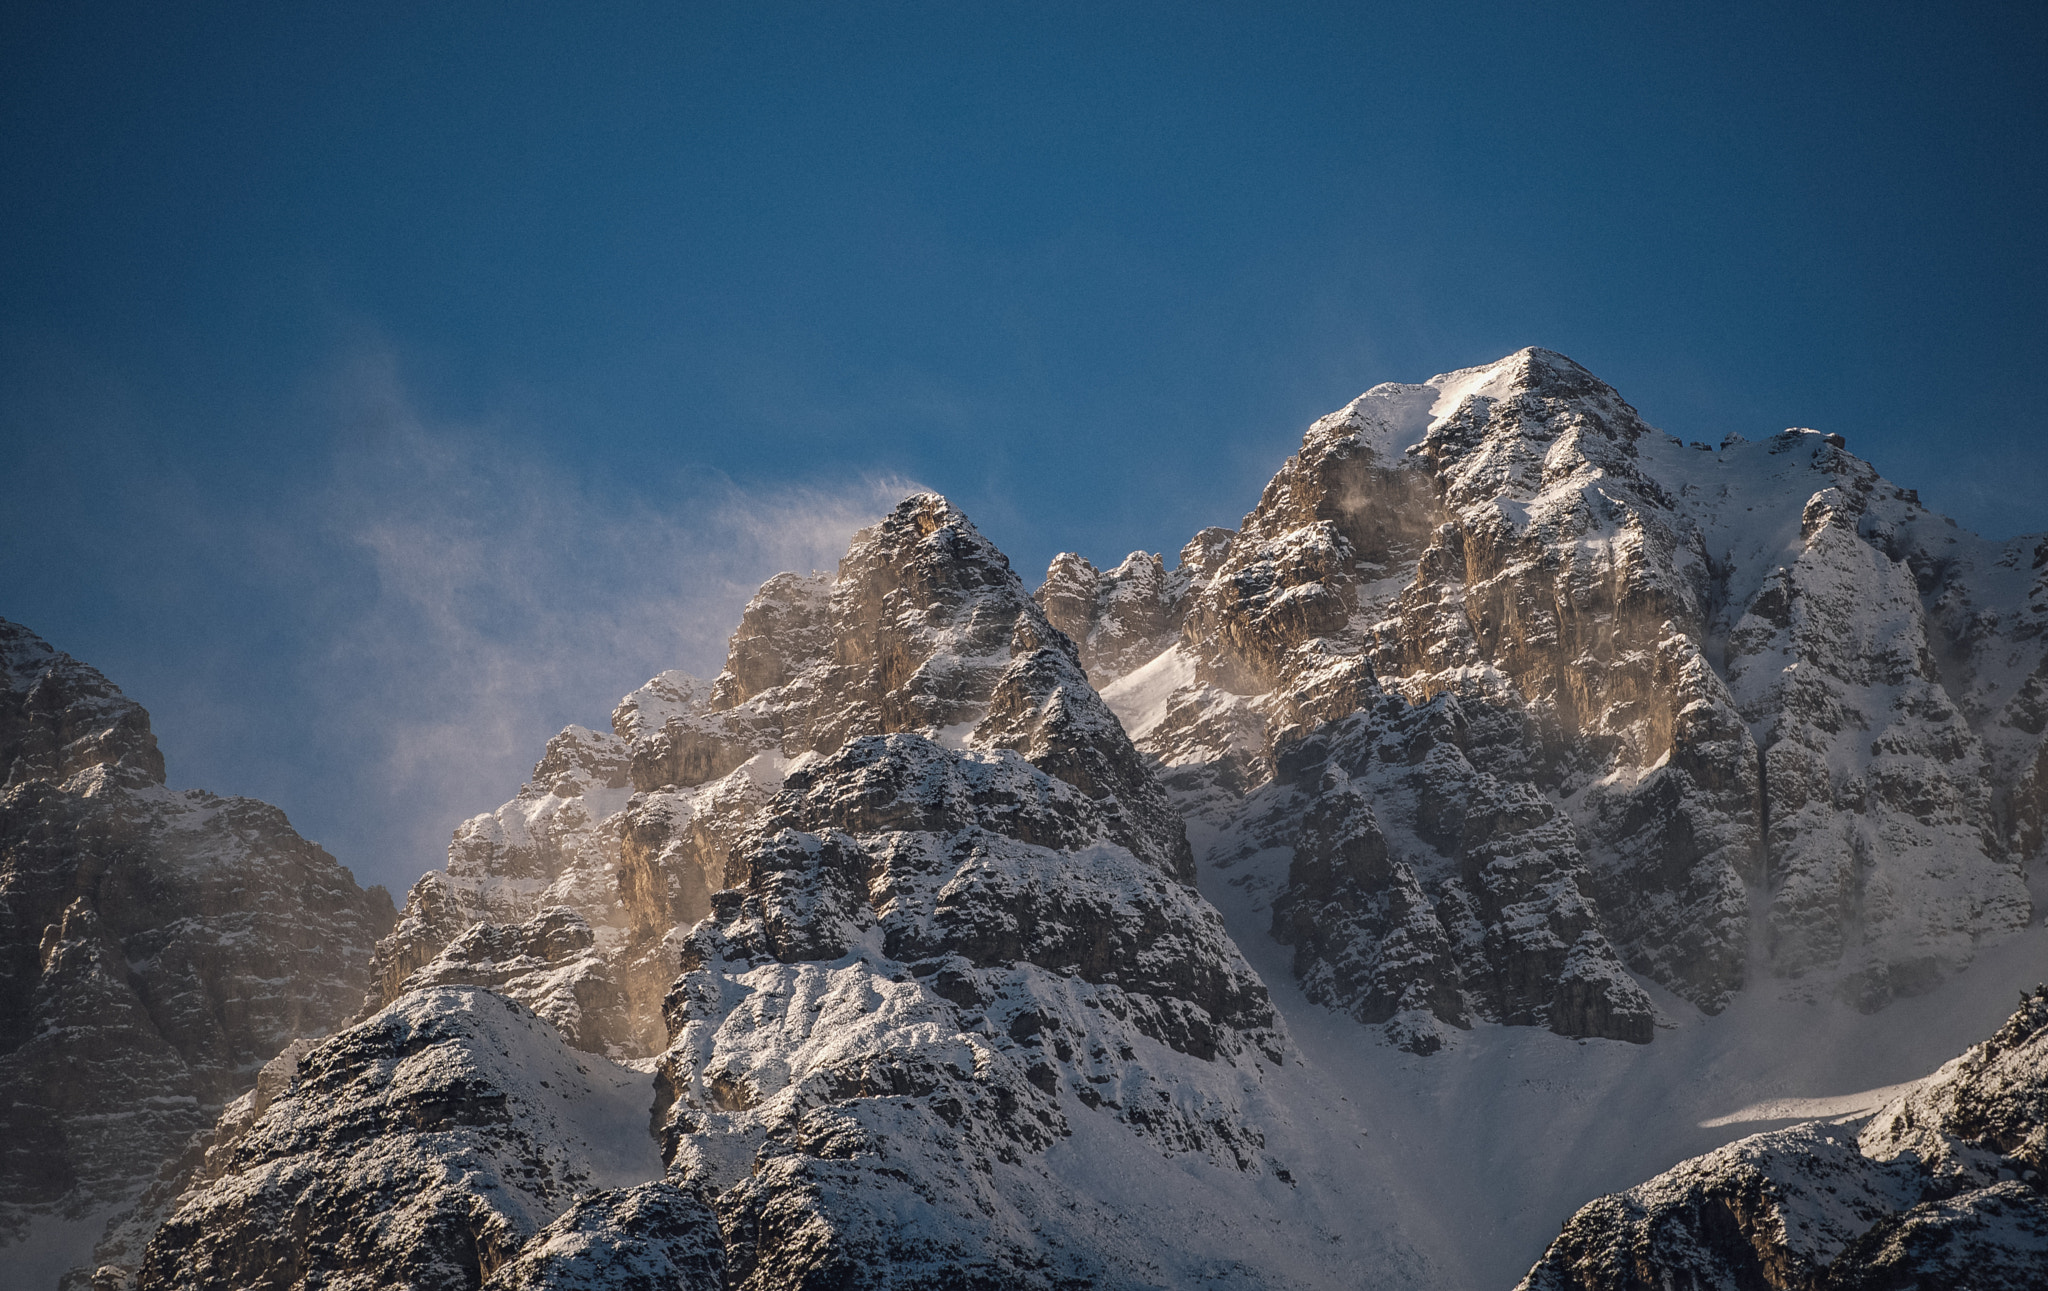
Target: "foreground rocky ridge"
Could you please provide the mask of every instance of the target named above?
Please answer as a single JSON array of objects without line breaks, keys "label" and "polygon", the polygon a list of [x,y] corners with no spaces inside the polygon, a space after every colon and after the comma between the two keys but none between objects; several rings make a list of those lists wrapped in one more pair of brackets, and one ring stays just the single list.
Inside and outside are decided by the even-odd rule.
[{"label": "foreground rocky ridge", "polygon": [[347,1018],[367,982],[367,955],[394,915],[386,893],[358,888],[349,871],[293,831],[282,813],[262,802],[169,790],[147,714],[97,671],[55,650],[22,626],[0,620],[0,1003],[0,1258],[37,1223],[90,1220],[132,1203],[162,1168],[174,1174],[189,1144],[294,1038],[323,1033]]},{"label": "foreground rocky ridge", "polygon": [[1867,1119],[1814,1122],[1748,1138],[1680,1165],[1640,1186],[1583,1206],[1520,1286],[1520,1291],[1631,1291],[1673,1286],[1774,1288],[1780,1291],[1875,1291],[1879,1288],[2019,1290],[2041,1286],[2048,1273],[2048,986],[2031,994],[1999,1031]]},{"label": "foreground rocky ridge", "polygon": [[1298,946],[1297,969],[1311,993],[1425,1052],[1472,1018],[1544,1022],[1566,1033],[1648,1039],[1649,1001],[1611,966],[1616,959],[1704,1009],[1719,1010],[1758,968],[1787,989],[1873,1007],[1928,986],[2031,918],[2023,864],[2041,848],[2045,578],[2038,539],[1990,543],[1960,532],[1846,451],[1841,437],[1794,429],[1760,443],[1681,444],[1649,427],[1613,390],[1561,355],[1529,349],[1489,366],[1374,390],[1316,424],[1237,531],[1203,530],[1170,572],[1142,553],[1104,574],[1073,555],[1056,558],[1038,595],[1054,622],[1082,642],[1095,680],[1206,835],[1212,861],[1271,891],[1275,934]]},{"label": "foreground rocky ridge", "polygon": [[357,1026],[290,1057],[274,1094],[264,1089],[232,1112],[191,1191],[151,1241],[137,1284],[145,1288],[332,1286],[443,1288],[625,1287],[716,1288],[722,1285],[722,1250],[715,1222],[700,1201],[664,1180],[647,1124],[649,1083],[644,1074],[571,1049],[556,1029],[513,1001],[475,989],[426,988]]}]

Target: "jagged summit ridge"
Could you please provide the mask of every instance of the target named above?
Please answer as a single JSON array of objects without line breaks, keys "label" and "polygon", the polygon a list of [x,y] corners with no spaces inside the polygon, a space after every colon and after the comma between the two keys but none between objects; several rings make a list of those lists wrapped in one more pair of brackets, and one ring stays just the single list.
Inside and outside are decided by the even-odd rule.
[{"label": "jagged summit ridge", "polygon": [[[1563,355],[1530,350],[1416,385],[1380,385],[1312,427],[1239,528],[1197,532],[1174,563],[1141,552],[1108,569],[1063,555],[1034,596],[957,507],[920,493],[856,536],[836,571],[771,578],[748,606],[715,679],[665,672],[619,702],[609,729],[564,729],[513,800],[466,823],[377,950],[354,1028],[288,1046],[104,1248],[96,1287],[399,1282],[472,1287],[1354,1285],[1362,1267],[1398,1284],[1447,1285],[1490,1261],[1449,1251],[1443,1215],[1496,1219],[1525,1267],[1546,1228],[1500,1192],[1547,1179],[1577,1199],[1646,1175],[1718,1138],[1647,1126],[1624,1174],[1537,1161],[1588,1115],[1569,1095],[1731,1054],[1727,1032],[1834,997],[1871,1009],[1937,981],[2028,916],[2020,875],[2040,836],[2039,546],[1974,543],[1820,433],[1679,445]],[[2024,1253],[2035,1214],[2024,1175],[2034,1132],[2024,1035],[1891,1119],[1887,1144],[1847,1142],[1836,1127],[1723,1149],[1578,1232],[1589,1251],[1641,1250],[1635,1212],[1812,1179],[1852,1184],[1849,1206],[1904,1215],[1886,1250]],[[113,701],[84,686],[14,762],[59,770],[101,795],[138,742]],[[92,951],[94,910],[52,924],[63,962]],[[1446,1183],[1477,1161],[1519,1184]],[[1902,1193],[1928,1162],[1941,1192]],[[1621,1110],[1691,1104],[1620,1096]]]},{"label": "jagged summit ridge", "polygon": [[[1207,530],[1173,571],[1138,553],[1108,576],[1072,555],[1057,557],[1039,594],[1054,622],[1091,645],[1092,677],[1175,787],[1185,810],[1215,826],[1211,861],[1227,866],[1292,848],[1307,868],[1267,878],[1280,895],[1276,932],[1306,938],[1299,968],[1320,998],[1380,1021],[1388,998],[1434,999],[1439,1023],[1501,1014],[1484,979],[1560,961],[1573,921],[1560,912],[1583,898],[1593,930],[1636,970],[1707,1009],[1718,1009],[1755,974],[1873,1007],[1939,979],[2030,918],[2021,870],[2041,844],[2041,609],[2032,538],[1996,545],[1962,534],[1848,452],[1841,437],[1796,429],[1757,443],[1682,444],[1649,426],[1616,391],[1561,354],[1529,348],[1491,365],[1374,389],[1314,424],[1237,531]],[[1533,958],[1463,957],[1464,1008],[1443,991],[1444,956],[1388,951],[1388,936],[1454,947],[1488,935],[1464,922],[1474,894],[1503,876],[1499,851],[1477,860],[1468,831],[1406,806],[1390,779],[1356,827],[1365,849],[1356,863],[1386,875],[1363,886],[1298,849],[1321,782],[1353,784],[1372,747],[1389,777],[1424,753],[1390,746],[1381,695],[1416,706],[1456,696],[1462,753],[1478,773],[1560,818],[1550,944]],[[1359,914],[1401,889],[1403,914]],[[1361,930],[1337,947],[1328,926],[1349,922]],[[1632,1017],[1619,981],[1609,1004]]]},{"label": "jagged summit ridge", "polygon": [[[1309,438],[1353,435],[1381,461],[1391,463],[1419,449],[1434,431],[1471,405],[1481,407],[1500,400],[1511,400],[1527,390],[1540,388],[1607,405],[1611,424],[1640,423],[1616,391],[1567,356],[1539,347],[1527,347],[1492,363],[1442,374],[1418,384],[1391,382],[1378,384],[1338,411],[1319,419],[1308,432]],[[1627,420],[1615,415],[1627,408]]]},{"label": "jagged summit ridge", "polygon": [[[503,989],[615,1056],[646,1055],[664,1047],[660,1002],[675,971],[674,933],[711,913],[710,894],[727,886],[727,855],[794,768],[863,735],[912,733],[952,749],[1011,749],[1079,793],[1108,837],[1182,882],[1193,874],[1184,828],[1115,718],[1087,683],[1073,642],[1052,626],[999,551],[943,496],[919,493],[855,537],[836,575],[779,575],[765,583],[741,616],[723,672],[710,682],[666,672],[620,702],[609,734],[572,727],[556,737],[518,798],[458,829],[446,870],[416,884],[394,932],[380,946],[365,1016],[417,985],[470,983]],[[587,923],[589,938],[550,936],[535,921]],[[509,931],[468,938],[479,920]]]}]

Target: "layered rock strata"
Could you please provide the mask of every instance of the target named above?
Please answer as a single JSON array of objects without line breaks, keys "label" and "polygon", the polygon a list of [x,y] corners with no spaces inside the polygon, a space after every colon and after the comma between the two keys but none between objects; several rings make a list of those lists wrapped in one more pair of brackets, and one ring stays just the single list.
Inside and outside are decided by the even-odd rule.
[{"label": "layered rock strata", "polygon": [[363,890],[331,856],[293,831],[282,812],[262,802],[169,790],[147,714],[97,671],[57,651],[20,625],[0,623],[0,1026],[0,1258],[37,1223],[77,1225],[130,1203],[162,1171],[174,1173],[190,1142],[295,1038],[324,1033],[348,1017],[367,982],[368,954],[394,915],[383,889]]},{"label": "layered rock strata", "polygon": [[2040,1287],[2048,1273],[2048,987],[2031,994],[2000,1031],[1864,1121],[1815,1122],[1751,1137],[1682,1164],[1625,1193],[1601,1198],[1579,1210],[1521,1285],[1521,1291],[1617,1291],[1677,1286],[1798,1288],[1802,1291],[1865,1291],[1906,1287],[2012,1291]]},{"label": "layered rock strata", "polygon": [[[1407,945],[1455,941],[1477,879],[1436,815],[1374,800],[1390,861],[1360,861],[1380,878],[1333,877],[1326,835],[1303,836],[1303,822],[1355,810],[1314,805],[1324,788],[1347,795],[1351,764],[1425,759],[1388,749],[1387,696],[1419,706],[1449,695],[1487,750],[1464,758],[1551,826],[1510,813],[1528,844],[1492,838],[1483,864],[1546,873],[1555,943],[1538,938],[1508,971],[1572,996],[1556,967],[1586,947],[1715,1012],[1758,971],[1796,993],[1840,995],[1867,1009],[1928,986],[2031,917],[2022,866],[2041,846],[2045,576],[2036,538],[1993,544],[1958,531],[1847,451],[1841,437],[1796,429],[1759,443],[1683,444],[1654,430],[1612,389],[1561,355],[1528,349],[1492,365],[1371,391],[1313,426],[1237,532],[1207,530],[1157,579],[1137,556],[1107,578],[1070,555],[1056,559],[1040,597],[1064,627],[1101,638],[1090,675],[1213,843],[1215,864],[1264,863],[1276,922],[1315,998],[1375,1019],[1404,999],[1450,1026],[1466,1015],[1510,1017],[1486,989],[1445,992],[1445,958]],[[1599,1005],[1550,1012],[1594,1034],[1643,1039],[1642,1000],[1617,983]],[[1528,924],[1480,913],[1480,936],[1513,942]],[[1442,1039],[1402,1023],[1401,1042],[1426,1048]],[[1359,918],[1361,904],[1401,908]]]}]

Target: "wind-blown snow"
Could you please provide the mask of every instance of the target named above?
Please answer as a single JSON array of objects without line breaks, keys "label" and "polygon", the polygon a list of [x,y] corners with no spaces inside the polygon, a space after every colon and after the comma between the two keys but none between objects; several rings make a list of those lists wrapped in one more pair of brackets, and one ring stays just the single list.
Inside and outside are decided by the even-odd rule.
[{"label": "wind-blown snow", "polygon": [[1164,652],[1146,664],[1102,689],[1101,696],[1122,723],[1128,735],[1134,740],[1141,739],[1165,718],[1174,692],[1195,680],[1195,662],[1178,646]]}]

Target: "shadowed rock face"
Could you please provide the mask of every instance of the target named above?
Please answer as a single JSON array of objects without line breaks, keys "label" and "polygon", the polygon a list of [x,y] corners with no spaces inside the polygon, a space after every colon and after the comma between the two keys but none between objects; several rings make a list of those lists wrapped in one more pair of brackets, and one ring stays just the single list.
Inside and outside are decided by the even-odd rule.
[{"label": "shadowed rock face", "polygon": [[283,1088],[259,1110],[225,1125],[203,1172],[150,1243],[136,1284],[142,1288],[397,1286],[424,1288],[720,1287],[722,1259],[716,1223],[703,1204],[660,1179],[661,1164],[646,1126],[652,1085],[644,1075],[569,1048],[555,1029],[515,1002],[474,989],[427,987],[365,1022],[303,1051]]},{"label": "shadowed rock face", "polygon": [[1630,1191],[1600,1199],[1579,1210],[1522,1284],[1523,1291],[1629,1291],[1672,1286],[1755,1287],[1807,1291],[1916,1287],[2000,1291],[2039,1287],[2048,1266],[2048,987],[2031,995],[1998,1032],[1862,1123],[1818,1122],[1751,1137],[1685,1163]]},{"label": "shadowed rock face", "polygon": [[1377,1025],[1403,1047],[1424,1054],[1441,1047],[1447,1027],[1466,1028],[1473,1018],[1644,1043],[1652,1038],[1654,1011],[1603,935],[1580,837],[1565,814],[1528,782],[1520,760],[1522,723],[1478,701],[1462,703],[1448,693],[1419,708],[1385,695],[1370,709],[1326,726],[1282,751],[1279,779],[1247,798],[1243,822],[1227,838],[1252,851],[1283,839],[1292,852],[1285,887],[1274,903],[1273,934],[1296,949],[1296,970],[1312,998]]},{"label": "shadowed rock face", "polygon": [[[1760,443],[1683,446],[1649,427],[1618,394],[1562,355],[1528,349],[1490,366],[1373,390],[1313,426],[1237,531],[1208,530],[1157,580],[1139,555],[1107,577],[1073,556],[1058,557],[1039,596],[1065,626],[1102,636],[1090,672],[1190,815],[1214,827],[1219,865],[1305,847],[1274,914],[1313,996],[1374,1019],[1403,999],[1441,1021],[1514,1014],[1478,994],[1453,1003],[1433,922],[1450,945],[1472,875],[1441,863],[1469,849],[1436,826],[1443,812],[1351,784],[1349,766],[1419,763],[1436,744],[1402,752],[1407,726],[1382,697],[1417,705],[1450,695],[1482,740],[1458,742],[1491,791],[1549,804],[1557,824],[1493,838],[1489,865],[1508,865],[1521,836],[1549,899],[1587,911],[1585,953],[1627,965],[1712,1012],[1760,972],[1781,991],[1839,995],[1870,1009],[1936,981],[2029,917],[2021,866],[2041,845],[2044,569],[2034,538],[1994,545],[1959,532],[1847,452],[1839,437],[1794,430]],[[1585,1001],[1549,1015],[1595,1034],[1642,1038],[1643,1002],[1617,983],[1598,1001],[1552,975],[1560,952],[1547,945],[1495,973]],[[1302,837],[1303,821],[1342,815],[1355,863],[1337,866],[1327,830]],[[1315,808],[1323,783],[1340,796],[1364,793],[1374,825],[1348,802]],[[1389,849],[1383,863],[1363,841],[1378,829]],[[1480,904],[1476,936],[1500,938]],[[1403,1044],[1440,1042],[1402,1027]]]},{"label": "shadowed rock face", "polygon": [[364,892],[329,854],[295,834],[281,812],[261,802],[168,790],[147,715],[100,673],[53,649],[25,628],[0,620],[0,763],[6,770],[0,809],[0,1119],[0,1255],[38,1219],[86,1218],[131,1201],[257,1074],[258,1068],[296,1037],[321,1034],[346,1018],[365,986],[368,951],[392,919],[389,897],[380,888]]}]

